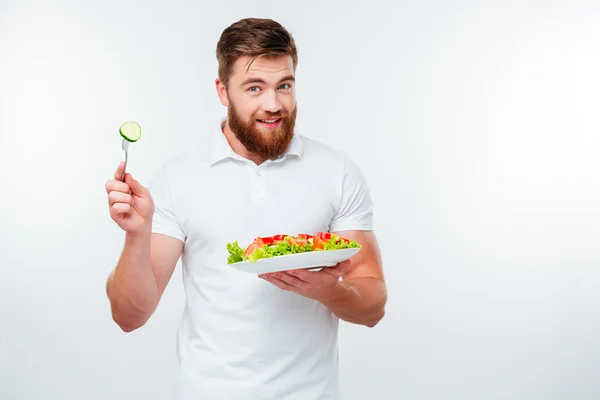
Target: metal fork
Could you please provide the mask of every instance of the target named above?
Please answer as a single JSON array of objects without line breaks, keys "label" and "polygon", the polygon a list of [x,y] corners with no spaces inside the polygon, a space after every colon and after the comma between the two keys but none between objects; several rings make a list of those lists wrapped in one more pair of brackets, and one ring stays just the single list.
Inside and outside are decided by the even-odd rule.
[{"label": "metal fork", "polygon": [[125,163],[122,174],[121,181],[124,181],[126,170],[128,155],[128,151],[129,143],[130,142],[125,139],[123,139],[122,144],[122,148],[125,152]]}]

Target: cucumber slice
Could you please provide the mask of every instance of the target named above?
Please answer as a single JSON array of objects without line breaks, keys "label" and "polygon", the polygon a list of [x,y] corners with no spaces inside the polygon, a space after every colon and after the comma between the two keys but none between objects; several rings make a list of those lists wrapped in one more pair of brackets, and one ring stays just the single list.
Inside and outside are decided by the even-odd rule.
[{"label": "cucumber slice", "polygon": [[134,122],[130,121],[121,125],[119,132],[122,137],[126,140],[130,142],[135,142],[140,139],[141,135],[141,126]]}]

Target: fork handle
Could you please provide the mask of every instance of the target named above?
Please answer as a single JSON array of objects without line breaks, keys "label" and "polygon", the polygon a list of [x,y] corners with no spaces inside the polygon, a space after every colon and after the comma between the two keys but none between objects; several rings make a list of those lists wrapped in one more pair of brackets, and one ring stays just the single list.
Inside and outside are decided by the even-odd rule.
[{"label": "fork handle", "polygon": [[126,171],[127,163],[128,153],[129,152],[125,151],[125,164],[124,166],[122,175],[121,180],[122,181],[124,182]]},{"label": "fork handle", "polygon": [[122,149],[124,150],[125,154],[125,163],[122,174],[121,181],[125,182],[124,181],[126,170],[127,164],[128,152],[129,142],[125,139],[123,139],[122,144]]}]

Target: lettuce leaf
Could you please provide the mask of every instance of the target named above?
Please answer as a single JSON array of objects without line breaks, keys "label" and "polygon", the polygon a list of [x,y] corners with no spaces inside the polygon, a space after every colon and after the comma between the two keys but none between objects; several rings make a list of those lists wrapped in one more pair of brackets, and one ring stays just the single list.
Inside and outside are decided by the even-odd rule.
[{"label": "lettuce leaf", "polygon": [[233,242],[227,244],[227,250],[229,254],[227,261],[228,261],[228,264],[244,261],[243,256],[244,252],[244,248],[243,250],[239,245],[237,240]]},{"label": "lettuce leaf", "polygon": [[361,247],[357,242],[353,240],[349,240],[349,242],[344,241],[339,239],[341,238],[333,233],[331,239],[323,242],[323,250],[335,250],[351,248],[357,248]]}]

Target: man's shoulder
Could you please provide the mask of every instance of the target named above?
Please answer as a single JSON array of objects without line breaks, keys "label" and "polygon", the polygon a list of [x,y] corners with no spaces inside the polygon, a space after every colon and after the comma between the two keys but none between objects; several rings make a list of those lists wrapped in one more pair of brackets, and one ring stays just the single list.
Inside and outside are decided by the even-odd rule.
[{"label": "man's shoulder", "polygon": [[187,170],[191,168],[197,171],[199,166],[209,167],[216,135],[210,132],[207,134],[201,135],[201,137],[191,143],[186,143],[185,147],[165,158],[162,164],[163,169],[176,170]]},{"label": "man's shoulder", "polygon": [[204,158],[201,154],[197,154],[191,151],[186,150],[170,156],[163,161],[158,168],[155,175],[155,178],[160,178],[168,180],[173,183],[180,179],[187,180],[187,174],[192,173],[196,175],[202,170],[202,167],[207,163],[203,163]]},{"label": "man's shoulder", "polygon": [[185,152],[172,155],[164,160],[161,164],[159,171],[166,173],[177,173],[181,171],[186,170],[190,165],[194,163],[194,158],[190,153]]},{"label": "man's shoulder", "polygon": [[[362,173],[359,165],[350,153],[343,149],[327,143],[318,139],[311,138],[300,134],[304,149],[303,158],[305,163],[319,169],[326,169],[332,172],[337,171],[343,174],[359,175]],[[332,176],[339,176],[335,174],[328,174]]]},{"label": "man's shoulder", "polygon": [[338,148],[335,147],[320,140],[309,137],[302,134],[298,134],[303,144],[304,152],[307,156],[311,157],[316,157],[325,159],[330,160],[335,160],[343,162],[348,156],[347,153]]}]

